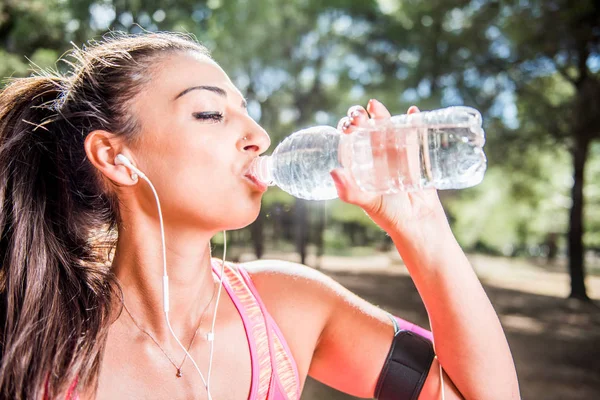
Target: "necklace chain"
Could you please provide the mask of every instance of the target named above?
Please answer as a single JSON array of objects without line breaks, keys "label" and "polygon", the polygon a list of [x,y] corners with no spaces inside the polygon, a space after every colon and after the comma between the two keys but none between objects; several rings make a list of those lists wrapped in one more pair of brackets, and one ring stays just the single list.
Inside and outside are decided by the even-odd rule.
[{"label": "necklace chain", "polygon": [[[176,375],[178,378],[182,376],[181,369],[188,356],[187,352],[183,359],[179,366],[178,366],[164,349],[154,337],[147,331],[140,326],[127,307],[124,300],[122,302],[124,308],[131,319],[138,329],[149,337],[159,348],[167,358],[170,362],[177,370]],[[211,297],[209,301],[203,310],[197,327],[191,340],[188,346],[187,350],[188,354],[196,337],[204,317],[206,311],[214,298],[215,292],[215,283],[213,283],[213,292]]]}]

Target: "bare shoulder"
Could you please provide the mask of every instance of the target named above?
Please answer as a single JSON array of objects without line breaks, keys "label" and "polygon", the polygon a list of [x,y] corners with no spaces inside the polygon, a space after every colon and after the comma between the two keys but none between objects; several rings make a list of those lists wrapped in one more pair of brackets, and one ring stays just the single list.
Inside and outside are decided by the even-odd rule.
[{"label": "bare shoulder", "polygon": [[[394,332],[394,328],[391,320],[385,311],[354,294],[327,275],[304,265],[282,261],[261,260],[241,265],[250,275],[269,312],[280,327],[293,352],[301,373],[310,373],[314,377],[335,387],[348,389],[364,398],[372,395],[376,381],[388,351]],[[340,364],[360,364],[353,369],[347,366],[346,373],[340,373]]]},{"label": "bare shoulder", "polygon": [[319,315],[323,313],[322,317],[326,319],[332,310],[349,305],[364,308],[366,303],[336,281],[323,273],[315,269],[302,264],[279,260],[259,260],[240,264],[249,274],[258,292],[270,311],[276,312],[283,308],[287,312],[289,307],[298,311],[306,309],[312,313]]},{"label": "bare shoulder", "polygon": [[298,365],[301,375],[307,373],[314,353],[325,325],[338,297],[341,286],[328,276],[308,266],[292,262],[277,260],[258,260],[240,265],[249,275],[267,309],[281,330],[290,347]]},{"label": "bare shoulder", "polygon": [[342,294],[342,287],[331,278],[317,270],[302,264],[279,260],[258,260],[241,264],[242,268],[248,272],[261,297],[267,306],[272,303],[284,305],[289,302],[293,302],[297,306],[310,306],[315,311],[314,307],[327,308],[335,298]]},{"label": "bare shoulder", "polygon": [[288,282],[293,283],[306,283],[310,282],[314,284],[324,284],[331,279],[324,274],[308,266],[298,263],[281,260],[258,260],[239,264],[252,277],[254,284],[284,283]]},{"label": "bare shoulder", "polygon": [[259,294],[269,309],[282,307],[291,302],[299,306],[325,302],[328,290],[332,285],[333,280],[317,270],[302,264],[279,260],[258,260],[241,264],[242,268],[248,272]]}]

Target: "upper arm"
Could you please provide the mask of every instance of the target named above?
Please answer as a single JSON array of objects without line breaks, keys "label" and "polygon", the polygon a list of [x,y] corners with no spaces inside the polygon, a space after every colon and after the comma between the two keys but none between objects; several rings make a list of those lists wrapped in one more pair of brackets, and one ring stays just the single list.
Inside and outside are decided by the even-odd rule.
[{"label": "upper arm", "polygon": [[329,298],[330,308],[311,364],[310,375],[320,381],[343,392],[360,397],[373,397],[376,385],[385,362],[387,358],[394,335],[394,326],[387,313],[379,308],[356,295],[334,281],[330,289],[335,294]]}]

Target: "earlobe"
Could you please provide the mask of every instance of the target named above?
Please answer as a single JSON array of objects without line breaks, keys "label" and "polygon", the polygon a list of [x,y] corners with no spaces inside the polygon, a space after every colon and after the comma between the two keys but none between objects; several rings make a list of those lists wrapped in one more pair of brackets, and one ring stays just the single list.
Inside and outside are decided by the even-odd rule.
[{"label": "earlobe", "polygon": [[126,186],[136,185],[138,181],[137,174],[132,174],[126,166],[115,164],[115,159],[118,154],[124,152],[122,146],[122,140],[115,135],[105,130],[96,130],[89,133],[85,140],[84,145],[86,154],[91,163],[99,170],[102,175],[117,185]]}]

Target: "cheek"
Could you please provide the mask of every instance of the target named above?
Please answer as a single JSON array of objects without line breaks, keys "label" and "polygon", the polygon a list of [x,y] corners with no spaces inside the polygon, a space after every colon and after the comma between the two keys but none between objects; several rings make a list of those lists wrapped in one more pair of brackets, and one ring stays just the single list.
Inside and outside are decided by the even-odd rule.
[{"label": "cheek", "polygon": [[235,153],[234,149],[227,149],[224,144],[214,143],[205,143],[188,151],[187,162],[181,169],[187,171],[189,184],[194,187],[203,191],[208,190],[218,190],[222,187],[229,187],[235,178],[235,173],[234,169],[236,164]]},{"label": "cheek", "polygon": [[166,173],[168,178],[169,176],[176,188],[172,188],[177,191],[180,196],[186,196],[194,197],[220,191],[229,187],[234,177],[231,168],[231,160],[224,155],[217,152],[211,151],[204,147],[189,148],[189,147],[179,153],[179,157],[168,157],[171,161],[172,165]]},{"label": "cheek", "polygon": [[236,204],[241,202],[247,197],[246,193],[238,193],[242,190],[246,189],[241,178],[237,176],[236,167],[240,168],[240,160],[235,158],[235,151],[224,148],[226,146],[210,145],[206,143],[201,145],[184,146],[166,156],[161,165],[161,175],[165,181],[165,189],[169,191],[171,199],[169,202],[172,207],[176,207],[182,212],[189,214],[227,212],[228,208],[236,208]]},{"label": "cheek", "polygon": [[210,136],[202,138],[192,135],[185,140],[176,140],[172,137],[161,142],[157,141],[147,146],[142,154],[152,154],[153,159],[143,158],[153,176],[148,174],[158,192],[165,217],[172,223],[177,223],[210,226],[220,229],[236,229],[247,225],[255,220],[260,209],[260,195],[251,191],[241,176],[242,160],[233,143],[228,143],[222,139],[218,141]]}]

